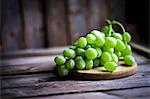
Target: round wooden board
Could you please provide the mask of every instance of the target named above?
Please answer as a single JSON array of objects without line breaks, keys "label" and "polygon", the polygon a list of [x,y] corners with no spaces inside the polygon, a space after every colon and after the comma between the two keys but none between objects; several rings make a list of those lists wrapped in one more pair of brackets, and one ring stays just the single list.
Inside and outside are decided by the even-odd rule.
[{"label": "round wooden board", "polygon": [[71,74],[72,77],[77,79],[86,80],[91,80],[96,79],[94,80],[103,79],[112,79],[121,78],[125,77],[130,76],[136,73],[137,68],[137,64],[135,64],[131,66],[125,66],[123,61],[121,61],[120,60],[119,65],[115,71],[113,72],[108,72],[103,68],[105,67],[98,67],[88,70],[80,70],[72,71]]}]

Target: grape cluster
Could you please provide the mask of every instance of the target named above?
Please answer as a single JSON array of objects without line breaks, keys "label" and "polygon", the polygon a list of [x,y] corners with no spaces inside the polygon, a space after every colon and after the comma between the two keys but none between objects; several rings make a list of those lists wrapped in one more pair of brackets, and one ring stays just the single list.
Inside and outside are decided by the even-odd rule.
[{"label": "grape cluster", "polygon": [[[79,70],[90,69],[100,66],[103,66],[106,70],[107,71],[111,72],[115,71],[118,66],[118,62],[120,57],[123,57],[126,65],[133,65],[135,62],[134,58],[132,56],[132,52],[131,47],[128,43],[131,41],[131,37],[129,33],[125,31],[124,27],[123,26],[120,22],[116,21],[114,21],[106,20],[108,24],[109,25],[104,26],[100,31],[98,30],[93,30],[84,37],[81,37],[75,41],[75,42],[70,48],[63,51],[63,55],[58,55],[60,56],[55,57],[56,68],[59,76],[67,76],[69,72],[69,70],[75,69]],[[122,28],[123,32],[122,34],[118,33],[115,32],[112,26],[115,24],[118,25]]]}]

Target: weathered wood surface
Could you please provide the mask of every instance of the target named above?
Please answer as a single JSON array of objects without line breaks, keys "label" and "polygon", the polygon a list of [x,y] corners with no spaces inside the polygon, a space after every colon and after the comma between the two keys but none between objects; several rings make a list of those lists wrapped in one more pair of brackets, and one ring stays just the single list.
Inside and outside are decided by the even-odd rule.
[{"label": "weathered wood surface", "polygon": [[[43,53],[44,53],[44,55],[49,53],[50,55],[51,53],[51,49],[50,51],[46,50],[48,52],[41,51],[41,52],[37,50],[38,51],[34,53],[35,55],[35,56],[30,57],[15,58],[11,59],[2,59],[2,60],[1,64],[0,64],[3,71],[0,73],[3,75],[8,75],[24,73],[32,73],[30,72],[36,73],[34,72],[48,71],[52,70],[54,68],[55,64],[53,60],[56,55],[46,56],[45,56],[38,54],[38,52]],[[150,63],[149,59],[146,58],[135,53],[132,55],[134,56],[136,61],[138,65],[142,64],[144,64],[140,66],[143,66],[145,64]],[[59,53],[63,51],[61,50],[57,51],[59,52],[56,51],[56,53]],[[144,69],[138,69],[142,71]],[[24,53],[23,56],[25,55],[25,52],[22,53]],[[28,53],[27,51],[27,54],[30,54],[30,52]],[[32,52],[31,50],[31,54],[32,56]],[[36,56],[36,55],[40,55],[38,56]]]},{"label": "weathered wood surface", "polygon": [[144,87],[142,88],[127,89],[121,90],[107,91],[106,93],[119,96],[122,96],[126,98],[133,98],[131,97],[138,98],[142,98],[143,97],[143,99],[144,99],[144,97],[149,97],[150,99],[150,87]]},{"label": "weathered wood surface", "polygon": [[7,61],[2,61],[2,65],[1,67],[2,71],[2,75],[17,74],[23,73],[40,72],[49,71],[53,70],[55,65],[54,60],[55,55],[53,56],[45,56],[33,58],[32,57],[30,58],[22,58],[14,60],[11,60],[10,62],[6,60]]},{"label": "weathered wood surface", "polygon": [[0,28],[1,28],[1,42],[2,42],[0,46],[2,47],[2,51],[18,50],[22,48],[23,46],[22,35],[23,37],[22,33],[22,29],[21,24],[22,26],[20,9],[19,2],[19,0],[1,0],[1,10],[2,8],[1,15],[1,24],[2,24]]},{"label": "weathered wood surface", "polygon": [[87,4],[86,0],[68,0],[68,15],[69,13],[68,17],[69,15],[68,20],[68,22],[69,26],[68,24],[70,34],[69,34],[71,38],[70,37],[71,41],[74,41],[80,36],[86,35],[84,34],[87,33],[87,20],[86,16],[88,15],[87,11],[88,11],[86,8],[86,2]]},{"label": "weathered wood surface", "polygon": [[[2,79],[2,88],[9,88],[22,87],[27,85],[39,83],[53,81],[59,81],[63,80],[56,76],[55,74],[51,72],[52,73],[37,74],[24,75],[8,76],[0,78]],[[150,75],[150,73],[138,73],[130,77],[126,78],[126,80],[135,79],[140,79],[144,77],[144,78],[148,78]],[[74,79],[68,78],[68,80],[72,80]],[[125,79],[124,77],[123,79]]]},{"label": "weathered wood surface", "polygon": [[125,17],[125,0],[120,1],[120,0],[111,1],[105,0],[24,0],[26,1],[18,0],[1,0],[1,6],[2,4],[1,11],[1,22],[0,29],[1,27],[1,32],[0,36],[2,41],[0,48],[4,52],[23,49],[27,49],[44,48],[55,46],[65,46],[72,43],[76,39],[80,36],[84,35],[88,32],[93,29],[100,29],[105,23],[106,25],[105,20],[107,18],[118,19],[120,20],[118,21],[125,20],[124,15]]},{"label": "weathered wood surface", "polygon": [[134,78],[129,80],[123,79],[112,80],[102,81],[58,81],[46,82],[34,84],[27,85],[22,87],[11,88],[7,88],[3,89],[2,94],[3,95],[9,94],[16,97],[28,97],[32,96],[49,95],[60,94],[76,92],[81,92],[98,91],[106,91],[120,89],[132,88],[145,87],[150,87],[150,77],[141,77],[143,78],[134,79]]},{"label": "weathered wood surface", "polygon": [[38,0],[21,0],[22,13],[23,23],[23,33],[25,46],[24,47],[25,49],[32,48],[39,48],[44,47],[44,35],[45,37],[44,31],[45,33],[44,28],[43,19],[42,6],[41,4],[42,2]]},{"label": "weathered wood surface", "polygon": [[8,52],[0,53],[2,58],[4,59],[7,58],[7,59],[10,58],[15,58],[24,57],[37,56],[41,56],[54,55],[61,54],[63,51],[64,50],[70,47],[68,46],[64,47],[53,47],[45,49],[29,49],[17,51],[12,51]]},{"label": "weathered wood surface", "polygon": [[89,92],[87,93],[81,93],[75,94],[61,95],[53,96],[39,97],[33,97],[28,99],[95,99],[99,98],[108,99],[124,99],[118,96],[108,95],[104,93],[98,92]]},{"label": "weathered wood surface", "polygon": [[46,22],[47,36],[46,34],[47,38],[48,46],[59,46],[66,45],[67,43],[67,38],[66,23],[67,25],[66,20],[65,4],[65,0],[46,0],[45,5],[46,3],[46,9],[45,7],[46,14],[45,18]]},{"label": "weathered wood surface", "polygon": [[[88,30],[96,29],[101,30],[99,29],[103,27],[101,26],[103,26],[107,23],[105,23],[105,19],[109,17],[107,16],[110,16],[109,12],[110,14],[110,10],[109,7],[111,6],[106,5],[109,3],[105,0],[90,0],[90,2],[89,2],[87,7],[88,11]],[[113,1],[108,2],[111,4]],[[117,1],[118,3],[118,0]]]},{"label": "weathered wood surface", "polygon": [[[51,51],[46,50],[47,52],[45,54],[44,51],[39,54],[40,50],[38,51],[33,54],[31,53],[35,51],[27,52],[27,54],[32,57],[26,57],[25,52],[21,53],[19,57],[12,58],[6,58],[2,59],[1,63],[2,75],[1,79],[2,91],[2,99],[24,98],[36,99],[58,99],[66,99],[71,97],[72,98],[93,98],[93,99],[99,96],[100,97],[112,98],[141,98],[145,99],[150,97],[149,93],[150,83],[150,60],[138,54],[134,53],[133,54],[137,62],[138,66],[137,72],[135,75],[124,78],[111,80],[81,80],[75,79],[68,77],[64,79],[60,79],[54,72],[54,68],[55,64],[53,60],[56,55],[52,54],[51,56]],[[49,53],[49,56],[45,56],[46,54],[47,53]],[[60,50],[55,54],[60,53],[59,51],[62,51]],[[23,55],[23,57],[20,56]],[[44,54],[42,55],[43,52]]]}]

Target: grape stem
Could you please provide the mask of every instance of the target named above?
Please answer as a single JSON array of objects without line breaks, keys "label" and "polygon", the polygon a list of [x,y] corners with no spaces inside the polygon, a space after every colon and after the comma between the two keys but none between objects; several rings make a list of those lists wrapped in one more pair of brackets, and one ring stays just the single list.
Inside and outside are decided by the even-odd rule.
[{"label": "grape stem", "polygon": [[120,26],[122,29],[124,34],[125,32],[125,30],[123,26],[120,22],[114,20],[113,19],[112,24],[116,24]]},{"label": "grape stem", "polygon": [[109,25],[113,23],[108,19],[105,20]]},{"label": "grape stem", "polygon": [[107,24],[108,22],[109,28],[109,34],[107,35],[111,35],[112,31],[113,33],[114,31],[112,27],[112,22],[108,19],[106,19]]}]

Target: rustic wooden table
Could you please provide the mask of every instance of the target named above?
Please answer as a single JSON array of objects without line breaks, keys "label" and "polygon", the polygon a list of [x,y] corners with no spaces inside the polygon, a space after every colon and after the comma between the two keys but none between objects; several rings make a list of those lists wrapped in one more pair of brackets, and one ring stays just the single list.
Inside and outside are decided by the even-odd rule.
[{"label": "rustic wooden table", "polygon": [[29,50],[10,53],[5,54],[4,52],[2,56],[1,67],[1,83],[2,87],[1,91],[1,95],[3,99],[23,98],[36,99],[99,99],[106,99],[129,98],[150,99],[150,60],[147,58],[140,55],[136,53],[133,53],[134,56],[138,65],[138,69],[136,74],[132,76],[124,78],[111,80],[99,80],[91,81],[67,79],[61,79],[56,76],[53,72],[54,68],[55,65],[53,61],[54,57],[62,52],[66,47],[61,47],[57,48],[54,48],[42,50]]}]

